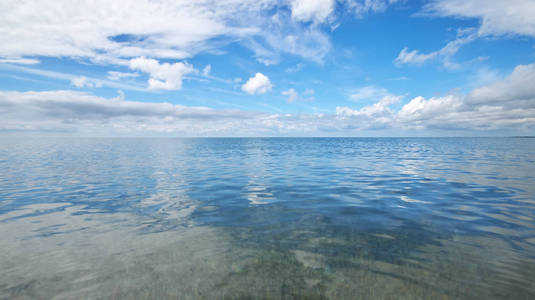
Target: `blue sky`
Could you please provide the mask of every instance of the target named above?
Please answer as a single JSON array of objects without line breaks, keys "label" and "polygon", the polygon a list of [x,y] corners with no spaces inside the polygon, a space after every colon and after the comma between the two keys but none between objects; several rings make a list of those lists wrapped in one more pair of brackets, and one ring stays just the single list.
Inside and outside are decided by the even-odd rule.
[{"label": "blue sky", "polygon": [[173,1],[95,1],[79,4],[68,1],[8,1],[0,3],[0,111],[4,117],[0,122],[0,132],[4,134],[39,134],[94,136],[411,136],[534,135],[535,130],[535,1],[440,0],[420,1],[386,0],[349,0]]}]

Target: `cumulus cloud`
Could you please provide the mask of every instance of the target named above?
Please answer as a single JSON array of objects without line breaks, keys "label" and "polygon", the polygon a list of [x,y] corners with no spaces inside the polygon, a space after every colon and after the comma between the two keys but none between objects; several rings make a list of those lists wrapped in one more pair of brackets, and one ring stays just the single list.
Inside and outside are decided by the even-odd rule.
[{"label": "cumulus cloud", "polygon": [[533,84],[535,77],[535,65],[518,65],[509,76],[492,84],[480,87],[473,90],[466,95],[452,95],[427,99],[420,97],[414,98],[401,109],[398,114],[398,122],[409,128],[457,128],[480,129],[492,129],[508,127],[522,127],[526,128],[535,126],[535,88]]},{"label": "cumulus cloud", "polygon": [[454,69],[458,67],[458,65],[452,61],[452,57],[458,52],[461,46],[471,42],[476,38],[476,34],[473,28],[458,29],[456,39],[447,43],[442,49],[426,54],[421,53],[417,50],[410,51],[407,47],[403,48],[398,56],[393,62],[398,66],[400,66],[404,64],[421,65],[427,62],[438,58],[446,68]]},{"label": "cumulus cloud", "polygon": [[173,63],[174,64],[166,63],[160,64],[157,60],[143,57],[138,57],[130,61],[129,67],[134,70],[138,70],[149,74],[150,76],[148,80],[149,88],[151,89],[178,90],[182,88],[182,80],[185,75],[195,72],[195,69],[189,64],[181,62]]},{"label": "cumulus cloud", "polygon": [[477,88],[470,92],[467,97],[466,102],[469,105],[505,106],[508,108],[535,108],[535,64],[517,66],[509,76],[502,80],[489,85]]},{"label": "cumulus cloud", "polygon": [[272,90],[272,85],[268,77],[264,75],[261,73],[256,73],[254,77],[249,78],[247,82],[246,83],[242,85],[242,90],[247,93],[251,95],[258,94],[263,94],[268,92]]},{"label": "cumulus cloud", "polygon": [[[450,95],[439,97],[432,97],[428,99],[419,96],[412,99],[398,111],[394,111],[390,108],[391,104],[399,102],[401,97],[389,95],[383,97],[380,101],[372,105],[356,110],[346,107],[337,107],[336,113],[339,118],[358,120],[359,124],[364,119],[373,128],[381,128],[385,127],[415,130],[435,129],[448,130],[494,130],[507,128],[527,131],[535,129],[535,81],[535,64],[517,66],[510,75],[503,79],[487,85],[476,88],[465,95]],[[362,92],[363,96],[373,94],[372,92]]]},{"label": "cumulus cloud", "polygon": [[291,3],[291,14],[293,19],[300,21],[311,21],[316,23],[320,23],[325,21],[332,13],[334,9],[335,1],[333,0],[293,0]]},{"label": "cumulus cloud", "polygon": [[381,100],[374,104],[369,106],[366,106],[358,110],[354,110],[347,107],[336,107],[336,114],[339,119],[349,119],[358,120],[360,124],[358,128],[361,129],[381,129],[395,127],[394,121],[395,119],[395,113],[388,107],[392,104],[400,101],[404,97],[400,96],[386,95]]},{"label": "cumulus cloud", "polygon": [[442,97],[434,97],[427,99],[421,97],[417,97],[413,99],[401,109],[397,116],[397,120],[398,126],[410,129],[430,129],[453,130],[477,130],[481,131],[502,129],[507,128],[513,128],[517,130],[533,130],[535,123],[535,109],[524,109],[498,105],[467,105],[467,96],[450,95]]},{"label": "cumulus cloud", "polygon": [[397,116],[400,121],[411,126],[420,126],[425,122],[435,122],[438,120],[450,118],[452,113],[457,111],[462,105],[462,100],[459,96],[450,95],[443,97],[435,97],[428,99],[420,96],[412,99],[409,103],[405,104],[399,112]]},{"label": "cumulus cloud", "polygon": [[517,0],[499,1],[477,0],[433,0],[424,7],[424,14],[429,14],[439,16],[452,16],[464,18],[476,18],[482,20],[479,29],[479,35],[499,35],[510,34],[523,35],[535,37],[535,2],[531,0]]}]

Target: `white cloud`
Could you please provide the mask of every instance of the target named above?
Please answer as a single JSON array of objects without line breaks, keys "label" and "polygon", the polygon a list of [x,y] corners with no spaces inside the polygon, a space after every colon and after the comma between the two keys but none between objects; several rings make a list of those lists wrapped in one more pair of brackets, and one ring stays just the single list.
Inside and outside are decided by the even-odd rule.
[{"label": "white cloud", "polygon": [[535,64],[517,66],[509,76],[502,80],[483,87],[476,88],[468,94],[466,101],[468,105],[481,105],[506,106],[509,108],[535,108]]},{"label": "white cloud", "polygon": [[468,78],[468,82],[471,87],[478,87],[492,83],[493,83],[500,80],[504,77],[498,70],[487,68],[489,67],[482,67],[475,70],[474,70],[473,74]]},{"label": "white cloud", "polygon": [[247,93],[252,95],[257,94],[263,94],[272,90],[272,85],[268,77],[264,75],[261,73],[256,73],[254,77],[249,78],[249,79],[246,83],[242,85],[242,90]]},{"label": "white cloud", "polygon": [[102,98],[85,93],[70,91],[24,92],[12,92],[0,91],[0,132],[42,131],[69,132],[79,135],[139,135],[168,134],[186,136],[267,136],[294,135],[348,135],[370,130],[408,130],[404,133],[417,133],[421,130],[439,130],[448,136],[451,132],[462,133],[473,132],[484,133],[490,130],[510,130],[514,133],[532,134],[535,128],[535,65],[518,65],[512,73],[500,80],[474,89],[470,93],[427,98],[417,96],[395,111],[392,104],[399,103],[402,97],[388,94],[381,97],[379,101],[361,108],[339,107],[331,114],[275,114],[238,110],[224,110],[201,107],[191,107],[166,103],[146,103],[126,100],[121,93],[115,98]]},{"label": "white cloud", "polygon": [[80,88],[85,87],[87,82],[87,78],[83,76],[79,77],[76,77],[71,80],[71,84],[75,86]]},{"label": "white cloud", "polygon": [[[358,128],[364,128],[362,124],[363,120],[369,123],[370,128],[381,128],[385,126],[395,128],[417,130],[435,129],[446,130],[494,130],[506,128],[531,132],[535,129],[535,84],[535,64],[517,66],[511,74],[502,80],[474,89],[466,95],[449,95],[441,97],[434,97],[427,99],[423,97],[415,97],[396,112],[388,106],[399,101],[401,97],[393,96],[384,96],[378,103],[356,110],[346,107],[337,107],[336,111],[338,118],[353,119],[359,124]],[[378,92],[363,92],[362,97],[383,92],[380,88]]]},{"label": "white cloud", "polygon": [[393,95],[386,89],[374,86],[366,86],[359,89],[349,97],[354,101],[376,101],[374,104],[365,106],[360,109],[352,109],[348,107],[336,107],[336,116],[338,120],[342,120],[351,123],[351,121],[356,122],[349,127],[360,130],[373,129],[383,129],[395,127],[395,113],[389,106],[402,100],[404,96],[399,96]]},{"label": "white cloud", "polygon": [[389,78],[386,80],[397,81],[401,81],[408,80],[409,78],[405,76],[402,76],[398,77]]},{"label": "white cloud", "polygon": [[0,2],[0,44],[4,45],[0,50],[0,55],[9,56],[24,56],[29,55],[89,57],[94,59],[145,56],[180,59],[191,56],[199,51],[212,47],[205,42],[213,37],[226,35],[238,37],[256,32],[257,28],[246,26],[234,26],[227,24],[228,18],[241,9],[241,13],[251,12],[255,14],[267,6],[266,1],[255,2],[245,6],[239,1],[230,2],[210,1],[163,0],[157,2],[146,0],[127,1],[119,0],[113,2],[102,0],[75,2],[67,0],[48,1],[40,0],[25,2],[8,0]]},{"label": "white cloud", "polygon": [[211,66],[209,63],[202,71],[202,75],[205,76],[209,76],[211,71]]},{"label": "white cloud", "polygon": [[287,102],[288,101],[290,103],[298,99],[298,93],[294,90],[296,89],[291,88],[289,89],[280,93],[283,95],[288,96]]},{"label": "white cloud", "polygon": [[[62,80],[67,81],[74,85],[73,81],[77,78],[86,76],[79,76],[72,74],[53,71],[48,70],[16,65],[3,65],[2,68],[11,71],[20,72],[28,74],[50,78],[58,80]],[[113,88],[123,89],[127,90],[146,91],[146,89],[140,86],[118,82],[116,81],[106,80],[90,77],[86,77],[88,82],[93,83],[96,87],[105,86]]]},{"label": "white cloud", "polygon": [[121,90],[119,90],[117,91],[118,95],[115,99],[119,100],[123,100],[125,99],[125,95],[123,91]]},{"label": "white cloud", "polygon": [[437,57],[438,52],[434,52],[427,54],[422,54],[417,50],[415,50],[409,51],[407,47],[403,48],[398,56],[395,60],[396,65],[409,64],[420,65],[436,57]]},{"label": "white cloud", "polygon": [[0,92],[0,112],[3,116],[0,120],[0,133],[31,131],[73,134],[80,136],[107,136],[111,135],[130,136],[140,135],[207,136],[238,136],[323,135],[372,128],[369,118],[340,117],[333,114],[271,114],[238,110],[221,110],[202,107],[191,107],[166,103],[148,103],[125,100],[120,94],[115,98],[102,98],[85,93],[68,91],[28,92]]},{"label": "white cloud", "polygon": [[414,98],[401,109],[398,114],[398,121],[404,126],[411,128],[457,128],[480,129],[492,129],[508,127],[527,128],[535,126],[535,85],[535,64],[517,66],[513,72],[506,78],[491,84],[474,89],[466,95],[451,95],[443,97],[435,97],[428,99],[421,97]]},{"label": "white cloud", "polygon": [[75,77],[71,79],[71,84],[75,86],[75,87],[82,88],[86,87],[91,88],[98,87],[102,87],[102,83],[101,82],[97,80],[89,79],[87,77],[83,76],[78,76],[80,77]]},{"label": "white cloud", "polygon": [[525,35],[535,37],[535,1],[531,0],[508,0],[504,1],[476,0],[433,0],[424,7],[424,13],[440,16],[454,16],[464,18],[477,18],[481,20],[481,24],[479,30],[479,35],[499,35],[510,34]]},{"label": "white cloud", "polygon": [[108,134],[120,132],[125,134],[171,132],[193,135],[205,132],[215,133],[230,128],[236,129],[252,125],[247,121],[255,118],[260,114],[246,111],[226,110],[217,110],[204,107],[190,107],[165,103],[149,103],[124,100],[124,94],[119,93],[119,97],[109,99],[98,97],[85,93],[70,91],[27,92],[10,92],[0,91],[0,111],[4,117],[0,121],[0,131],[19,130],[56,131],[79,132],[89,134]]},{"label": "white cloud", "polygon": [[[187,0],[121,0],[111,1],[101,0],[78,2],[66,0],[48,1],[44,0],[26,1],[7,0],[0,2],[0,46],[0,57],[15,57],[36,56],[88,58],[94,61],[122,65],[127,65],[129,59],[142,56],[155,58],[180,59],[190,58],[201,52],[216,52],[227,44],[238,42],[253,50],[259,60],[277,62],[278,56],[283,53],[295,55],[320,63],[330,48],[330,41],[322,30],[313,24],[305,24],[299,21],[307,20],[322,21],[331,13],[334,0],[316,1],[312,5],[306,1],[295,2],[272,0],[251,1],[247,0],[220,1],[216,0],[191,1]],[[294,5],[293,16],[287,8]]]},{"label": "white cloud", "polygon": [[295,65],[295,66],[287,68],[285,71],[289,73],[296,73],[303,69],[304,66],[306,66],[302,63],[299,63]]},{"label": "white cloud", "polygon": [[129,67],[134,70],[138,70],[149,74],[150,76],[148,81],[150,89],[177,90],[181,89],[183,77],[188,74],[195,72],[195,69],[190,64],[179,62],[171,64],[167,63],[160,64],[157,60],[143,57],[140,57],[130,60]]},{"label": "white cloud", "polygon": [[422,97],[416,97],[402,107],[398,114],[399,119],[404,122],[410,122],[414,125],[419,125],[423,122],[435,119],[440,119],[454,111],[458,110],[462,105],[460,97],[451,95],[450,96],[440,97],[434,97],[427,100]]},{"label": "white cloud", "polygon": [[456,39],[447,43],[442,49],[427,54],[423,54],[416,50],[409,51],[407,47],[403,48],[394,62],[398,67],[404,64],[421,65],[434,59],[439,59],[445,68],[453,69],[458,68],[458,64],[452,62],[452,58],[458,51],[462,45],[469,43],[477,37],[473,28],[467,28],[458,30]]},{"label": "white cloud", "polygon": [[321,64],[331,49],[331,42],[326,32],[328,26],[318,26],[327,23],[336,29],[336,4],[341,6],[340,11],[351,10],[360,15],[370,12],[380,12],[396,1],[392,0],[266,0],[234,0],[230,1],[208,0],[191,1],[187,0],[117,0],[113,1],[101,0],[75,2],[68,0],[41,0],[27,1],[5,0],[0,3],[0,58],[18,58],[42,56],[53,57],[73,57],[79,59],[88,59],[94,62],[127,66],[130,59],[143,56],[158,59],[172,59],[181,60],[192,57],[200,53],[223,53],[224,46],[237,42],[253,51],[257,60],[266,64],[279,63],[282,54],[294,55]]},{"label": "white cloud", "polygon": [[40,61],[36,59],[25,58],[15,57],[0,57],[0,63],[18,64],[22,64],[29,65],[36,64],[40,63]]},{"label": "white cloud", "polygon": [[290,103],[298,100],[301,101],[306,101],[310,102],[315,100],[314,97],[315,92],[314,89],[305,89],[302,93],[302,95],[298,95],[300,94],[293,88],[291,88],[287,90],[280,93],[283,95],[288,96],[288,97],[287,101]]},{"label": "white cloud", "polygon": [[350,10],[354,11],[355,15],[360,18],[367,14],[371,12],[380,13],[378,12],[383,12],[389,7],[387,6],[394,4],[400,0],[345,0]]},{"label": "white cloud", "polygon": [[484,0],[433,0],[425,5],[422,11],[419,15],[430,16],[452,16],[462,18],[475,18],[481,20],[481,24],[477,30],[470,28],[458,31],[456,40],[449,42],[444,48],[427,54],[423,54],[416,50],[409,51],[407,47],[403,49],[395,60],[396,65],[409,64],[421,65],[425,62],[435,59],[440,59],[445,67],[454,69],[459,67],[459,65],[451,61],[452,56],[457,53],[461,46],[470,42],[481,36],[520,35],[535,37],[535,2],[530,0],[491,1]]},{"label": "white cloud", "polygon": [[273,16],[273,18],[259,26],[266,29],[258,33],[257,37],[250,38],[244,44],[253,51],[258,61],[266,65],[270,65],[279,63],[281,58],[281,53],[286,53],[302,57],[307,60],[322,64],[325,57],[331,49],[331,42],[329,36],[322,31],[316,26],[305,26],[300,23],[292,22],[291,17],[283,12],[279,12]]},{"label": "white cloud", "polygon": [[458,95],[449,95],[442,97],[434,97],[427,99],[421,97],[417,97],[413,99],[400,110],[397,116],[397,120],[398,126],[410,129],[427,129],[458,130],[487,130],[492,129],[515,128],[519,129],[525,126],[531,126],[535,125],[535,110],[521,110],[513,108],[497,106],[480,105],[476,106],[467,106],[466,97]]},{"label": "white cloud", "polygon": [[365,86],[358,89],[352,92],[349,96],[351,100],[356,101],[369,100],[373,100],[377,101],[377,99],[380,99],[386,96],[391,96],[391,94],[387,90],[383,88],[371,85],[369,86]]},{"label": "white cloud", "polygon": [[335,2],[334,0],[291,0],[291,14],[293,19],[306,22],[311,21],[315,23],[321,23],[325,21],[332,13],[334,8]]},{"label": "white cloud", "polygon": [[359,110],[355,110],[345,107],[336,107],[336,114],[339,116],[364,116],[368,117],[373,118],[377,121],[380,121],[387,124],[387,121],[391,121],[393,117],[393,111],[388,107],[392,104],[400,101],[404,96],[398,96],[388,95],[382,97],[380,101],[372,105],[363,107]]},{"label": "white cloud", "polygon": [[123,78],[127,78],[138,77],[139,75],[139,73],[135,72],[134,73],[126,72],[108,71],[107,74],[107,78],[111,80],[120,80]]}]

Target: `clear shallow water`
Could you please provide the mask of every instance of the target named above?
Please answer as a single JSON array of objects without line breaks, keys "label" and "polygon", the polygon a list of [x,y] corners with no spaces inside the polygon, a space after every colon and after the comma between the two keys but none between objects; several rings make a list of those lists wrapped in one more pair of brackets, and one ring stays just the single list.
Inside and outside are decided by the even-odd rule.
[{"label": "clear shallow water", "polygon": [[307,139],[1,139],[0,148],[0,298],[282,298],[391,298],[424,299],[489,298],[526,299],[535,297],[535,140],[524,138],[401,138]]}]

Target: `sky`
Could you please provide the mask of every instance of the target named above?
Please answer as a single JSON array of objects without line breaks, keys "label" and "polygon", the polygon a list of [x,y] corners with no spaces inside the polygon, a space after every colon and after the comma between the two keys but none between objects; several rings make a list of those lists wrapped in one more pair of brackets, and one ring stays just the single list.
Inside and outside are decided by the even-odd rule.
[{"label": "sky", "polygon": [[535,135],[535,0],[296,0],[154,0],[34,1],[2,0],[0,7],[0,135],[77,136],[169,136],[173,137],[244,136],[489,136]]}]

